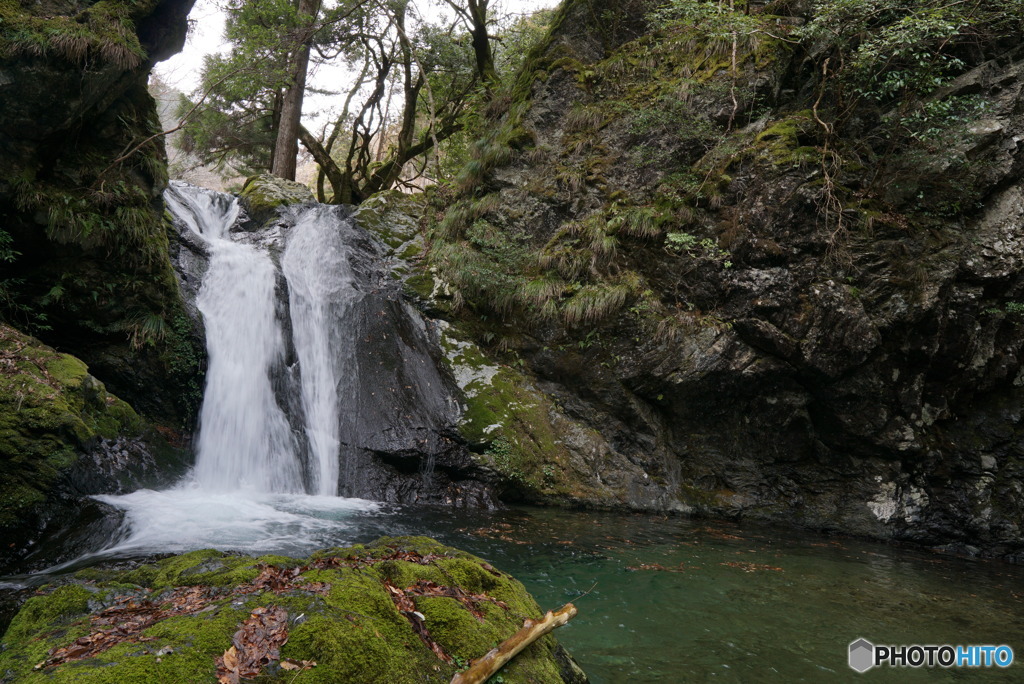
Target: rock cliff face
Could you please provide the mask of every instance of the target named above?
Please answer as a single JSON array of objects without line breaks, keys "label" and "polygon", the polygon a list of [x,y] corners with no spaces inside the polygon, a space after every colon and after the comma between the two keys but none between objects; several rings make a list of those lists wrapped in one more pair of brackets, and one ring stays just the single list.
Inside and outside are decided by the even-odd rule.
[{"label": "rock cliff face", "polygon": [[[476,455],[458,468],[499,485],[505,499],[748,517],[1017,558],[1024,547],[1022,327],[1024,323],[1024,110],[1024,64],[1019,17],[1002,17],[940,44],[951,50],[935,73],[893,72],[892,60],[866,81],[846,76],[839,47],[811,31],[821,4],[780,0],[725,19],[718,3],[693,3],[684,20],[654,13],[650,1],[568,0],[558,12],[549,41],[496,96],[472,158],[454,184],[433,194],[422,269],[396,273],[432,313],[449,319],[440,340],[464,404],[460,438]],[[151,64],[181,47],[190,0],[26,3],[0,0],[0,301],[5,317],[62,351],[72,351],[117,394],[160,423],[186,429],[201,398],[203,349],[168,258],[169,251],[201,263],[202,254],[181,246],[159,196],[166,183],[165,157],[145,79]],[[401,256],[419,259],[420,244],[388,219],[377,233]],[[419,469],[417,452],[395,455],[396,468]],[[907,85],[930,77],[942,86],[908,94]],[[885,24],[855,34],[887,36]]]},{"label": "rock cliff face", "polygon": [[0,497],[1,567],[58,561],[96,547],[88,533],[110,536],[118,516],[86,495],[120,492],[169,482],[184,470],[185,450],[170,447],[153,423],[180,446],[193,421],[202,386],[203,347],[193,334],[168,256],[168,230],[161,194],[166,182],[165,158],[153,102],[145,90],[151,65],[182,48],[191,0],[80,2],[0,2],[0,262],[0,318],[43,339],[49,346],[0,324],[0,459],[4,474]]},{"label": "rock cliff face", "polygon": [[[920,97],[911,115],[898,99],[841,99],[819,42],[797,29],[816,18],[804,3],[774,3],[751,10],[759,40],[721,45],[703,25],[654,21],[649,4],[594,1],[566,2],[545,51],[534,55],[528,75],[506,93],[505,107],[453,188],[441,192],[431,226],[433,280],[415,289],[436,308],[456,308],[455,328],[477,339],[492,356],[527,369],[550,402],[544,416],[560,422],[562,459],[523,463],[520,491],[528,499],[748,517],[1020,558],[1024,545],[1022,322],[1024,235],[1024,58],[1017,26],[966,47],[940,89]],[[531,426],[503,421],[499,446],[514,463],[537,438]],[[913,117],[943,108],[963,108],[922,133]]]},{"label": "rock cliff face", "polygon": [[201,389],[202,346],[194,342],[167,256],[168,236],[161,195],[167,179],[162,139],[150,137],[161,129],[145,85],[151,65],[181,49],[185,39],[186,17],[193,0],[149,0],[142,2],[23,2],[4,0],[0,5],[0,213],[5,247],[17,253],[0,280],[5,319],[40,335],[48,343],[78,355],[117,392],[144,413],[174,428],[186,427],[192,419]]}]

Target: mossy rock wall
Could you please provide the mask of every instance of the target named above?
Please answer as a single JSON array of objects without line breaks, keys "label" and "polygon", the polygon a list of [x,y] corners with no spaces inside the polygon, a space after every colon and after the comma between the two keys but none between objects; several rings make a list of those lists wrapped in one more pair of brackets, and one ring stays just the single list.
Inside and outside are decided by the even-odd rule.
[{"label": "mossy rock wall", "polygon": [[0,551],[0,569],[32,556],[42,538],[72,534],[86,495],[118,492],[165,482],[184,471],[186,451],[172,447],[126,403],[107,391],[103,384],[90,374],[86,365],[75,357],[60,353],[0,323],[0,467],[4,473],[0,486],[0,534],[5,541]]},{"label": "mossy rock wall", "polygon": [[[750,517],[1017,558],[1024,548],[1024,425],[1021,421],[1024,275],[1019,258],[1024,122],[1019,106],[1024,83],[1019,21],[975,28],[996,38],[975,42],[943,87],[912,103],[852,96],[822,64],[829,55],[799,30],[832,3],[752,3],[732,20],[764,28],[722,42],[720,4],[695,2],[715,17],[663,19],[649,12],[658,4],[572,0],[561,5],[547,40],[532,53],[522,74],[494,97],[463,171],[451,183],[430,190],[427,262],[418,291],[444,297],[460,335],[477,343],[494,372],[473,428],[495,436],[488,458],[501,462],[537,452],[537,463],[521,472],[559,471],[561,447],[522,447],[547,443],[550,420],[519,420],[514,414],[539,402],[524,399],[523,376],[561,412],[607,445],[584,480],[602,482],[625,469],[634,474],[630,487],[593,488],[573,500],[590,505],[595,491],[609,505],[628,505],[732,517]],[[982,101],[970,116],[945,118],[931,143],[906,132],[928,107],[954,107],[964,97]],[[665,497],[647,498],[647,481],[661,487]]]},{"label": "mossy rock wall", "polygon": [[[276,611],[288,640],[262,666],[258,681],[390,683],[448,682],[457,670],[516,632],[527,618],[540,618],[542,611],[518,581],[478,558],[422,537],[381,539],[369,545],[324,550],[303,561],[279,557],[252,558],[202,550],[124,571],[86,570],[28,600],[13,620],[1,642],[0,675],[3,681],[100,683],[211,682],[218,677],[218,657],[247,639],[236,635],[246,620],[264,610]],[[586,682],[586,678],[550,634],[528,648],[501,672],[502,681],[541,684]],[[80,647],[104,641],[104,618],[119,611],[146,625],[102,649]]]},{"label": "mossy rock wall", "polygon": [[432,340],[440,346],[443,369],[461,392],[459,420],[453,428],[470,463],[459,466],[463,474],[496,487],[504,500],[542,504],[649,510],[688,510],[675,497],[665,478],[653,477],[621,454],[594,427],[577,418],[537,386],[536,379],[521,361],[490,353],[472,340],[482,326],[464,325],[453,308],[448,284],[440,278],[427,255],[429,247],[420,227],[429,203],[426,196],[389,191],[366,200],[353,212],[357,223],[379,240],[391,277],[403,284],[405,295],[425,312]]},{"label": "mossy rock wall", "polygon": [[150,67],[182,47],[191,0],[108,1],[28,4],[2,0],[0,14],[0,224],[16,257],[0,278],[1,317],[84,359],[95,373],[146,415],[174,429],[188,429],[197,413],[204,349],[192,334],[168,257],[168,229],[161,194],[167,182],[166,158],[155,106],[145,87]]},{"label": "mossy rock wall", "polygon": [[539,504],[651,510],[688,510],[675,496],[671,486],[662,478],[653,478],[641,467],[622,457],[597,429],[573,416],[550,395],[540,390],[525,368],[513,366],[490,357],[459,328],[441,322],[441,343],[449,369],[463,393],[463,412],[459,427],[460,435],[469,445],[479,463],[494,474],[500,485],[505,500],[522,500]]}]

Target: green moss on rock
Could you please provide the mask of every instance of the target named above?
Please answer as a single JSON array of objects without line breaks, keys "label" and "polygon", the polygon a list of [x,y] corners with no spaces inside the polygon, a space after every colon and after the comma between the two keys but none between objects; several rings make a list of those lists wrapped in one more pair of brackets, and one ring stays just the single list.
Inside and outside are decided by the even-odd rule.
[{"label": "green moss on rock", "polygon": [[64,469],[75,463],[77,452],[89,449],[99,437],[113,438],[121,434],[137,436],[142,432],[142,421],[128,405],[106,392],[104,385],[88,374],[85,364],[70,355],[60,354],[0,323],[0,459],[5,465],[5,476],[0,487],[0,529],[18,525],[24,509],[42,501],[48,488]]},{"label": "green moss on rock", "polygon": [[0,0],[0,57],[27,56],[53,56],[84,65],[89,62],[109,63],[121,68],[135,68],[142,64],[147,56],[134,30],[136,20],[153,11],[158,3],[153,0],[126,2],[115,0],[103,0],[69,13],[47,13],[33,14],[25,10],[25,5],[14,0]]},{"label": "green moss on rock", "polygon": [[795,166],[820,161],[822,152],[817,148],[802,141],[813,140],[819,130],[810,109],[791,114],[784,118],[773,123],[756,136],[749,152],[777,166]]},{"label": "green moss on rock", "polygon": [[359,225],[383,242],[391,251],[391,255],[409,259],[404,253],[410,242],[419,242],[422,251],[421,238],[419,228],[419,218],[423,214],[425,201],[422,194],[410,194],[392,190],[377,194],[360,204],[356,209],[354,215]]},{"label": "green moss on rock", "polygon": [[[366,546],[325,550],[306,560],[243,557],[207,550],[165,559],[128,572],[94,569],[79,574],[68,584],[28,600],[1,641],[0,670],[20,682],[130,683],[135,682],[209,682],[216,678],[216,658],[232,645],[232,637],[253,609],[261,606],[280,605],[288,614],[288,641],[281,649],[281,658],[316,662],[316,666],[296,672],[281,669],[276,661],[266,664],[260,682],[448,682],[460,663],[479,656],[518,630],[525,618],[538,618],[542,611],[517,580],[488,566],[483,560],[423,537],[384,538]],[[97,630],[90,618],[123,596],[149,600],[152,607],[166,606],[175,586],[209,587],[206,602],[188,614],[165,616],[142,631],[138,640],[127,641],[86,658],[35,668],[56,649]],[[574,667],[551,635],[528,648],[501,672],[503,682],[585,682]],[[398,610],[391,586],[407,593],[430,636],[453,660],[441,660],[414,631],[412,617]],[[252,591],[244,584],[269,567],[300,568],[300,574],[275,591]],[[450,597],[415,595],[423,581],[473,594],[482,619],[477,617],[464,602]]]},{"label": "green moss on rock", "polygon": [[433,289],[433,280],[425,271],[425,262],[421,259],[425,246],[419,223],[425,208],[425,199],[422,193],[414,194],[403,193],[396,190],[390,190],[377,194],[363,202],[355,209],[354,217],[358,225],[373,235],[382,243],[393,278],[402,282],[408,294],[423,301],[429,301]]},{"label": "green moss on rock", "polygon": [[512,367],[494,362],[476,344],[459,338],[457,331],[447,327],[442,331],[441,342],[447,364],[464,395],[465,405],[459,428],[461,434],[475,451],[479,462],[500,475],[506,488],[536,502],[597,501],[614,496],[611,491],[594,489],[592,479],[586,476],[587,464],[580,460],[580,451],[598,455],[605,447],[603,438],[595,430],[570,419],[550,397],[539,390],[525,373]]},{"label": "green moss on rock", "polygon": [[278,207],[315,201],[313,194],[307,187],[298,182],[287,180],[268,174],[258,174],[247,179],[239,195],[242,204],[253,220],[261,225],[275,214]]},{"label": "green moss on rock", "polygon": [[66,354],[61,354],[4,324],[0,324],[0,462],[4,475],[0,483],[0,535],[12,542],[19,540],[27,528],[32,528],[41,507],[54,504],[53,489],[65,480],[84,454],[88,453],[102,440],[145,438],[157,446],[160,457],[181,457],[157,436],[129,405],[106,390],[105,385],[91,375],[83,361]]},{"label": "green moss on rock", "polygon": [[88,611],[93,594],[81,585],[65,585],[54,589],[45,596],[34,596],[27,601],[12,621],[5,635],[5,639],[22,639],[27,638],[55,624],[60,624],[73,617]]}]

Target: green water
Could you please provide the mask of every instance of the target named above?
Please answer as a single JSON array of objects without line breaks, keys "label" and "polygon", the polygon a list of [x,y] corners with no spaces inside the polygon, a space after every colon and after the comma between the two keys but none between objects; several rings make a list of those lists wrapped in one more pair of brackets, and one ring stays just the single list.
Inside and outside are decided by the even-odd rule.
[{"label": "green water", "polygon": [[[557,635],[595,682],[672,682],[967,681],[1024,681],[1020,660],[1024,655],[1024,568],[999,562],[973,561],[880,544],[754,527],[635,515],[616,515],[528,509],[487,515],[418,517],[414,523],[386,515],[377,521],[393,533],[425,532],[484,557],[521,580],[546,610],[574,600],[580,615]],[[874,669],[860,676],[847,666],[847,645],[861,636],[876,644],[1008,644],[1017,653],[1017,662],[1008,669]]]}]

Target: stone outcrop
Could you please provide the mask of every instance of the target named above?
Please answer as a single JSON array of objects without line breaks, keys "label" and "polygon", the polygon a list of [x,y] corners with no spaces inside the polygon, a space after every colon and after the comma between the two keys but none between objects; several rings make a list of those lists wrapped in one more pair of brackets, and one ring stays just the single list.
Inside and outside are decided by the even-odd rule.
[{"label": "stone outcrop", "polygon": [[[430,284],[411,288],[485,348],[478,367],[517,363],[547,397],[568,457],[551,461],[522,457],[537,439],[533,424],[500,419],[486,429],[510,461],[520,460],[527,499],[761,519],[1016,558],[1024,548],[1022,339],[1024,182],[1024,52],[1011,40],[980,47],[958,77],[930,98],[969,95],[985,101],[980,113],[949,125],[939,146],[906,144],[895,154],[879,141],[873,161],[858,159],[873,144],[871,135],[891,114],[865,100],[831,139],[813,107],[822,105],[812,47],[767,35],[731,66],[729,56],[683,26],[659,32],[642,19],[650,3],[566,2],[546,49],[533,57],[507,114],[496,120],[454,188],[439,193],[431,223]],[[772,3],[765,8],[780,33],[806,22],[810,9],[799,3]]]},{"label": "stone outcrop", "polygon": [[188,429],[194,417],[202,386],[203,349],[192,336],[167,254],[169,225],[165,220],[161,193],[166,184],[166,157],[154,104],[145,87],[151,65],[181,49],[185,38],[186,18],[193,0],[148,0],[141,2],[1,3],[0,14],[0,226],[17,258],[3,267],[4,317],[83,359],[95,373],[144,414],[174,429]]},{"label": "stone outcrop", "polygon": [[4,544],[0,552],[0,568],[58,562],[96,548],[116,531],[120,515],[87,495],[122,492],[169,483],[185,471],[188,437],[201,396],[204,350],[187,315],[167,253],[172,230],[160,196],[167,182],[164,148],[152,98],[145,91],[150,67],[182,48],[191,1],[0,3],[0,242],[4,262],[0,282],[0,318],[37,335],[50,347],[5,325],[0,326],[0,458],[4,470],[0,514]]},{"label": "stone outcrop", "polygon": [[316,201],[310,189],[300,183],[275,177],[269,174],[260,174],[247,179],[239,196],[251,222],[250,226],[256,229],[276,216],[277,207]]},{"label": "stone outcrop", "polygon": [[5,541],[0,550],[0,572],[17,564],[21,567],[31,566],[36,558],[47,564],[67,560],[93,549],[117,528],[119,516],[103,504],[89,499],[87,495],[128,492],[141,487],[168,484],[186,470],[186,451],[174,448],[127,404],[108,392],[79,359],[56,351],[0,323],[0,466],[4,474],[0,488],[0,533]]}]

